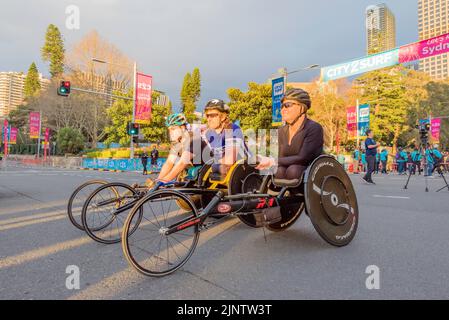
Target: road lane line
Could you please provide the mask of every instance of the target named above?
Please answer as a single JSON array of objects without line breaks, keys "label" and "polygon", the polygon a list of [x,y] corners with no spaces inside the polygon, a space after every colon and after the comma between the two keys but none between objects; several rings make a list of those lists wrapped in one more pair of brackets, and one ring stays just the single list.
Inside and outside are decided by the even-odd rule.
[{"label": "road lane line", "polygon": [[[147,278],[143,276],[131,267],[129,267],[122,271],[115,273],[99,282],[90,286],[78,293],[68,298],[68,300],[102,299],[110,299],[116,297],[118,293],[123,291],[130,286],[134,286],[137,281],[142,281]],[[231,219],[201,233],[197,248],[240,223],[238,219]]]},{"label": "road lane line", "polygon": [[410,199],[410,197],[394,196],[389,196],[377,195],[373,195],[374,198],[382,198],[397,199]]}]

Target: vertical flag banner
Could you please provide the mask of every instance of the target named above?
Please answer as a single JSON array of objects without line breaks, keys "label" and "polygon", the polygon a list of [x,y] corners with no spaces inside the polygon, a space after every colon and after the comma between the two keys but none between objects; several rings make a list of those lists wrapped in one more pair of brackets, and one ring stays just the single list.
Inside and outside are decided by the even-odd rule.
[{"label": "vertical flag banner", "polygon": [[5,118],[4,122],[3,131],[4,153],[5,157],[8,155],[8,122]]},{"label": "vertical flag banner", "polygon": [[440,118],[436,118],[431,120],[431,132],[432,140],[435,142],[439,143],[440,139],[441,120]]},{"label": "vertical flag banner", "polygon": [[135,114],[135,119],[136,123],[143,124],[149,124],[151,119],[152,103],[151,94],[152,96],[152,76],[147,75],[139,73],[137,73],[136,78],[136,91]]},{"label": "vertical flag banner", "polygon": [[361,137],[365,137],[366,135],[366,131],[369,129],[370,125],[370,107],[369,103],[364,105],[360,105],[359,108],[359,115],[358,128],[359,136]]},{"label": "vertical flag banner", "polygon": [[48,149],[50,135],[50,131],[49,128],[46,128],[45,133],[45,137],[44,144],[46,149]]},{"label": "vertical flag banner", "polygon": [[356,106],[347,108],[347,123],[348,139],[356,139],[357,135],[357,117]]},{"label": "vertical flag banner", "polygon": [[9,142],[12,146],[13,145],[17,144],[17,137],[18,129],[16,128],[11,128],[10,133],[10,137]]},{"label": "vertical flag banner", "polygon": [[30,122],[30,138],[33,139],[38,139],[40,135],[39,128],[40,130],[40,113],[38,112],[32,112],[31,111],[29,120]]},{"label": "vertical flag banner", "polygon": [[281,101],[283,97],[284,93],[285,79],[284,77],[280,77],[272,80],[272,123],[274,126],[278,126],[282,124],[281,107]]}]

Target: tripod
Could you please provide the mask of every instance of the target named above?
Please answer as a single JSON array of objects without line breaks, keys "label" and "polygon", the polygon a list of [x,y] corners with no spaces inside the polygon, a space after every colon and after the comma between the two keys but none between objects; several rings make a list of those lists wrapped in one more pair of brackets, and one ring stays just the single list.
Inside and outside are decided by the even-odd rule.
[{"label": "tripod", "polygon": [[442,169],[441,168],[441,163],[439,163],[439,165],[438,163],[434,169],[435,170],[438,172],[443,179],[445,183],[445,186],[444,186],[435,192],[439,192],[445,189],[446,188],[447,188],[449,192],[449,186],[447,181],[445,177]]},{"label": "tripod", "polygon": [[[419,153],[424,160],[424,169],[423,167],[425,174],[424,173],[425,180],[425,192],[429,192],[427,172],[428,168],[427,152],[428,150],[431,152],[427,142],[424,138],[422,140],[419,147]],[[437,165],[432,171],[432,174],[436,169],[444,181],[446,186],[445,186],[437,191],[438,193],[447,187],[449,191],[449,186],[445,177],[441,169],[441,165]],[[412,173],[410,169],[406,185],[405,184],[404,189],[408,189],[408,186]]]}]

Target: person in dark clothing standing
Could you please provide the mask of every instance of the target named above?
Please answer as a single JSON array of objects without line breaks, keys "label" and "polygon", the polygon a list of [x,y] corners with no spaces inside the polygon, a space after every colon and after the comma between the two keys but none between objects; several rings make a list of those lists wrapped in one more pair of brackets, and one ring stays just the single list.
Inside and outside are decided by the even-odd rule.
[{"label": "person in dark clothing standing", "polygon": [[145,152],[144,151],[141,157],[141,160],[143,168],[143,175],[147,175],[148,174],[147,171],[148,156],[149,155]]},{"label": "person in dark clothing standing", "polygon": [[152,150],[150,155],[151,157],[151,170],[154,171],[155,166],[157,169],[157,161],[159,157],[159,153],[156,147],[155,145]]},{"label": "person in dark clothing standing", "polygon": [[372,174],[375,169],[376,159],[377,149],[380,145],[380,143],[376,143],[373,138],[374,135],[372,130],[368,129],[366,133],[368,137],[365,141],[366,154],[366,158],[367,166],[368,166],[366,175],[363,178],[363,180],[370,184],[375,184],[372,179]]}]

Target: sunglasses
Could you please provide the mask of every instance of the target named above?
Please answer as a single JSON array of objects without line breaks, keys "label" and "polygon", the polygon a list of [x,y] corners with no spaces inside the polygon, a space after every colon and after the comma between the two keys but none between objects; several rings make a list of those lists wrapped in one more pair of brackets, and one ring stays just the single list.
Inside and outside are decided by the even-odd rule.
[{"label": "sunglasses", "polygon": [[219,114],[218,113],[214,113],[212,114],[207,114],[204,116],[208,119],[211,118],[215,118],[219,116]]},{"label": "sunglasses", "polygon": [[281,109],[285,108],[289,109],[287,108],[290,108],[295,105],[300,105],[299,103],[289,102],[285,102],[287,103],[282,103],[281,108]]}]

